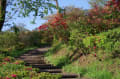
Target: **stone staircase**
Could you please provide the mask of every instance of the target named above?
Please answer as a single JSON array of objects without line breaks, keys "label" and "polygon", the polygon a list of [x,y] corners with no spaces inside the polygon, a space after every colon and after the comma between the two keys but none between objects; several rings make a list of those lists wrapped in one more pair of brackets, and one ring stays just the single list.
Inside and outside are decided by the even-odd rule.
[{"label": "stone staircase", "polygon": [[18,58],[17,59],[25,61],[26,64],[24,65],[28,66],[32,66],[34,68],[39,68],[40,69],[38,73],[43,72],[48,72],[52,74],[61,74],[62,75],[62,79],[81,79],[77,77],[79,76],[77,74],[73,74],[63,73],[61,68],[53,65],[45,62],[44,57],[45,52],[49,49],[47,48],[40,48],[38,49],[29,51],[27,54],[24,54]]}]

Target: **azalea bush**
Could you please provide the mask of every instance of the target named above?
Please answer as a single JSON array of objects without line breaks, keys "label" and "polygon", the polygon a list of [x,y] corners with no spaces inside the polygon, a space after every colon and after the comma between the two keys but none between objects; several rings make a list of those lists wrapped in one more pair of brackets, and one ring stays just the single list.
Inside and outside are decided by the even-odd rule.
[{"label": "azalea bush", "polygon": [[31,67],[27,67],[23,65],[18,62],[8,63],[10,62],[2,62],[0,65],[0,71],[1,69],[0,75],[0,79],[23,79],[21,78],[30,79],[41,79],[45,78],[46,79],[61,79],[61,75],[53,75],[49,73],[41,73],[39,74],[37,73],[38,69],[35,69]]},{"label": "azalea bush", "polygon": [[[81,9],[81,12],[80,11],[78,8],[76,12],[73,12],[73,9],[72,9],[67,13],[63,16],[66,18],[64,18],[67,25],[67,31],[65,30],[63,31],[67,32],[68,36],[66,37],[68,38],[67,43],[63,43],[62,45],[66,45],[66,47],[62,47],[66,49],[65,53],[63,50],[64,49],[56,49],[55,51],[51,51],[54,53],[49,54],[49,50],[48,53],[48,61],[56,65],[59,64],[66,62],[68,60],[70,60],[72,62],[65,64],[65,71],[78,73],[82,75],[82,77],[94,79],[119,79],[119,72],[120,47],[120,1],[118,0],[108,0],[110,1],[106,1],[105,5],[101,7],[94,4],[94,6],[93,8],[88,10],[89,11],[85,11]],[[58,29],[56,29],[57,25],[54,26],[53,24],[54,28],[56,28],[51,32],[55,32],[57,35],[59,39],[60,37],[58,32],[57,34]],[[61,55],[61,58],[55,58],[56,55]],[[65,35],[64,34],[61,30],[60,34],[63,35],[61,34]],[[63,53],[61,54],[59,52],[59,51],[63,51]],[[67,53],[67,59],[63,56],[66,56]],[[71,64],[71,66],[68,66],[68,64]],[[64,60],[63,62],[61,62],[59,61]],[[97,74],[96,71],[99,71]],[[76,13],[80,12],[79,14]],[[61,21],[59,20],[60,21],[56,23],[58,23]],[[54,20],[53,23],[54,24]],[[73,66],[73,70],[72,68]]]},{"label": "azalea bush", "polygon": [[89,52],[92,52],[92,50],[95,54],[95,50],[99,50],[100,49],[105,51],[103,52],[110,53],[119,53],[120,52],[119,48],[120,50],[120,28],[116,28],[118,29],[109,30],[108,32],[104,32],[99,34],[95,36],[85,37],[87,38],[83,39],[83,42],[86,47],[89,48]]},{"label": "azalea bush", "polygon": [[104,7],[99,7],[95,4],[93,9],[92,9],[89,11],[87,21],[90,26],[91,24],[92,32],[93,34],[108,30],[109,29],[111,29],[119,26],[120,25],[119,21],[120,22],[119,18],[120,18],[119,14],[120,16],[120,1],[118,0],[110,0],[108,1],[107,1]]},{"label": "azalea bush", "polygon": [[53,15],[48,21],[48,23],[41,25],[38,29],[41,31],[42,30],[46,31],[45,30],[49,32],[50,34],[49,35],[54,39],[65,42],[69,39],[68,38],[69,34],[67,29],[68,27],[66,21],[66,20],[63,15],[64,14],[55,14],[57,15]]},{"label": "azalea bush", "polygon": [[37,73],[39,69],[33,68],[29,66],[29,67],[24,65],[25,63],[24,62],[20,60],[16,60],[12,57],[8,56],[6,58],[6,56],[1,54],[0,57],[0,61],[1,59],[0,64],[0,79],[24,79],[22,78],[29,79],[44,79],[42,78],[49,79],[61,79],[61,75],[57,74],[59,75],[53,75],[49,73],[39,73],[41,74]]}]

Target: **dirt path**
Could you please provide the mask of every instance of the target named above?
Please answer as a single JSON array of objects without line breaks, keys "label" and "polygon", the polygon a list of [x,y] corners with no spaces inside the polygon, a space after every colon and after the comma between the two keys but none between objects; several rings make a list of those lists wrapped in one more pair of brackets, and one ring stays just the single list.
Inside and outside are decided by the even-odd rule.
[{"label": "dirt path", "polygon": [[46,61],[44,59],[44,54],[48,51],[49,47],[43,47],[45,48],[40,48],[33,50],[29,51],[29,52],[24,54],[17,59],[19,59],[25,61],[27,67],[28,66],[32,66],[34,68],[38,68],[41,70],[37,73],[44,72],[48,72],[54,74],[61,74],[62,75],[62,79],[80,79],[76,77],[79,76],[75,74],[71,74],[63,73],[61,68],[56,66],[51,65],[53,64],[46,63]]}]

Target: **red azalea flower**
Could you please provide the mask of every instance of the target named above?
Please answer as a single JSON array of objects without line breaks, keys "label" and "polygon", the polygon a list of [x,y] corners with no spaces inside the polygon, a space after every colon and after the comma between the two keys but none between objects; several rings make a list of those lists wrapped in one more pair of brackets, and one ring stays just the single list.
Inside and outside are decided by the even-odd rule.
[{"label": "red azalea flower", "polygon": [[15,64],[19,64],[19,62],[15,62]]},{"label": "red azalea flower", "polygon": [[6,57],[5,59],[4,57],[4,61],[8,61],[9,63],[10,59],[11,58]]},{"label": "red azalea flower", "polygon": [[1,63],[4,64],[8,64],[5,62]]},{"label": "red azalea flower", "polygon": [[32,68],[27,68],[24,70],[32,70]]},{"label": "red azalea flower", "polygon": [[10,79],[12,78],[6,77],[6,79]]},{"label": "red azalea flower", "polygon": [[96,53],[95,52],[94,56],[97,57]]},{"label": "red azalea flower", "polygon": [[47,29],[48,25],[44,25],[46,24],[39,26],[38,29],[40,30],[44,29],[42,30]]},{"label": "red azalea flower", "polygon": [[15,74],[10,75],[14,78],[16,78],[18,76]]},{"label": "red azalea flower", "polygon": [[93,49],[96,49],[98,47],[94,46]]}]

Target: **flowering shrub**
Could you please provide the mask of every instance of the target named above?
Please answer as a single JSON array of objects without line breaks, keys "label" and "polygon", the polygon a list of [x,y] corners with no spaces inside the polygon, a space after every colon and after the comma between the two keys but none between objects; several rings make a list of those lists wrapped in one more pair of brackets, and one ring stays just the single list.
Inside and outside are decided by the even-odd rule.
[{"label": "flowering shrub", "polygon": [[37,28],[40,30],[47,30],[48,27],[49,26],[44,24],[40,26]]},{"label": "flowering shrub", "polygon": [[116,28],[118,29],[110,30],[108,32],[104,32],[95,36],[92,36],[84,38],[83,41],[84,45],[89,48],[93,48],[93,50],[91,51],[93,51],[97,48],[102,49],[107,52],[112,52],[119,49],[120,48],[119,44],[120,46],[120,39],[119,41],[120,37],[120,28]]},{"label": "flowering shrub", "polygon": [[48,23],[44,24],[37,28],[40,30],[48,30],[48,31],[51,35],[50,36],[57,38],[55,39],[62,41],[60,40],[65,41],[69,38],[66,37],[68,37],[67,30],[68,27],[65,19],[64,20],[64,16],[62,14],[58,14],[53,16],[48,20]]},{"label": "flowering shrub", "polygon": [[0,59],[1,57],[0,66],[0,79],[24,79],[22,78],[27,79],[45,79],[43,78],[48,79],[59,79],[62,77],[59,75],[53,75],[49,73],[42,73],[38,74],[37,71],[39,70],[31,67],[28,67],[24,66],[24,62],[20,60],[16,60],[16,62],[13,58],[9,57],[2,56],[4,57],[2,57],[1,53],[0,56],[1,54]]},{"label": "flowering shrub", "polygon": [[120,16],[119,18],[120,12],[120,1],[118,0],[109,0],[111,1],[107,1],[106,5],[103,7],[102,8],[97,6],[96,4],[93,9],[90,10],[88,14],[87,23],[92,26],[92,29],[93,33],[97,33],[103,31],[105,31],[112,28],[118,27],[120,25],[119,21],[120,23]]}]

